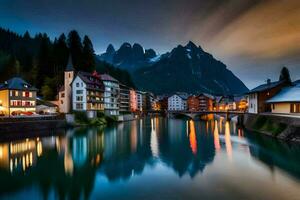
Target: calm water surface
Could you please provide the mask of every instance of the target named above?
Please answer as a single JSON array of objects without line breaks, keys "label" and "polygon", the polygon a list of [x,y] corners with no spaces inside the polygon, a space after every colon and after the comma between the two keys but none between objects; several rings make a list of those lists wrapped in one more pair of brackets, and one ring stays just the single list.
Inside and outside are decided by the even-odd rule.
[{"label": "calm water surface", "polygon": [[0,199],[285,199],[300,199],[300,145],[293,145],[276,141],[270,138],[247,132],[228,122],[212,120],[207,122],[156,118],[133,121],[106,128],[85,128],[73,129],[57,133],[52,136],[0,141]]}]

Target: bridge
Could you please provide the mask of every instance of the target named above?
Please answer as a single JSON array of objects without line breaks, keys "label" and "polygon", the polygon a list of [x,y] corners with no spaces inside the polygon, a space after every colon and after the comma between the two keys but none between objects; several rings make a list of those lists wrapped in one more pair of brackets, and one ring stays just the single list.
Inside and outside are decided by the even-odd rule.
[{"label": "bridge", "polygon": [[187,117],[191,119],[195,119],[198,117],[199,117],[211,114],[216,114],[222,116],[227,120],[231,120],[232,118],[236,116],[242,115],[246,112],[240,111],[233,111],[227,110],[229,111],[199,111],[195,112],[187,111],[167,111],[168,117],[178,117],[183,116]]}]

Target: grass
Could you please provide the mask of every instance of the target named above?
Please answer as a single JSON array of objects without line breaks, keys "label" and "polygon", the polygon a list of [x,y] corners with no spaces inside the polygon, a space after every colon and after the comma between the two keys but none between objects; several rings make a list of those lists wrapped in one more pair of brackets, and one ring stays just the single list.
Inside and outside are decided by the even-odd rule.
[{"label": "grass", "polygon": [[253,125],[253,129],[259,131],[267,132],[273,134],[271,135],[275,136],[279,135],[282,132],[287,128],[287,124],[281,123],[277,123],[273,121],[269,118],[265,116],[258,116],[256,120]]}]

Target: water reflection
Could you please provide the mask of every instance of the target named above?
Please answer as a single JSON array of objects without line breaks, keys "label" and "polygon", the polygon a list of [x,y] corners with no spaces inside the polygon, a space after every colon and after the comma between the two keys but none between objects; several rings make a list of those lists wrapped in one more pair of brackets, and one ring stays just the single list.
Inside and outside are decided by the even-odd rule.
[{"label": "water reflection", "polygon": [[144,177],[145,171],[154,170],[159,166],[164,165],[178,177],[189,177],[193,180],[202,175],[209,166],[214,164],[216,157],[223,159],[224,165],[241,154],[243,158],[250,156],[262,162],[272,170],[277,167],[298,178],[300,173],[299,146],[292,146],[250,133],[244,133],[244,130],[224,120],[211,120],[206,122],[189,120],[168,120],[161,118],[152,118],[129,122],[106,128],[79,128],[67,130],[65,136],[54,136],[38,138],[30,138],[22,140],[16,140],[0,143],[0,179],[7,184],[0,188],[0,195],[14,194],[29,186],[38,185],[40,193],[45,198],[54,193],[56,198],[63,199],[67,197],[71,199],[88,198],[98,185],[96,180],[98,176],[105,177],[108,183],[118,183],[123,181],[127,182],[135,177]]}]

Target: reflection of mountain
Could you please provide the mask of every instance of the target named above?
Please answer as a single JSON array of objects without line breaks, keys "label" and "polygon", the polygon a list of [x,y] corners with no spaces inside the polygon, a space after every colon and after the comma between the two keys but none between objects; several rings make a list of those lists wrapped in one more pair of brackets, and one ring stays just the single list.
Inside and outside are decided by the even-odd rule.
[{"label": "reflection of mountain", "polygon": [[296,144],[289,144],[279,141],[270,139],[270,138],[255,134],[246,132],[247,137],[253,145],[249,146],[250,152],[252,156],[258,159],[263,162],[272,169],[278,167],[282,169],[296,177],[300,179],[300,161],[299,157],[300,153],[300,146]]},{"label": "reflection of mountain", "polygon": [[[199,134],[200,127],[199,122],[197,125],[192,121],[186,123],[182,120],[180,125],[177,124],[181,121],[169,121],[168,134],[164,134],[160,144],[161,148],[161,159],[165,162],[177,172],[180,177],[187,173],[193,178],[199,171],[202,172],[207,164],[212,162],[214,158],[215,154],[214,142],[212,134]],[[173,123],[177,123],[175,127]]]}]

